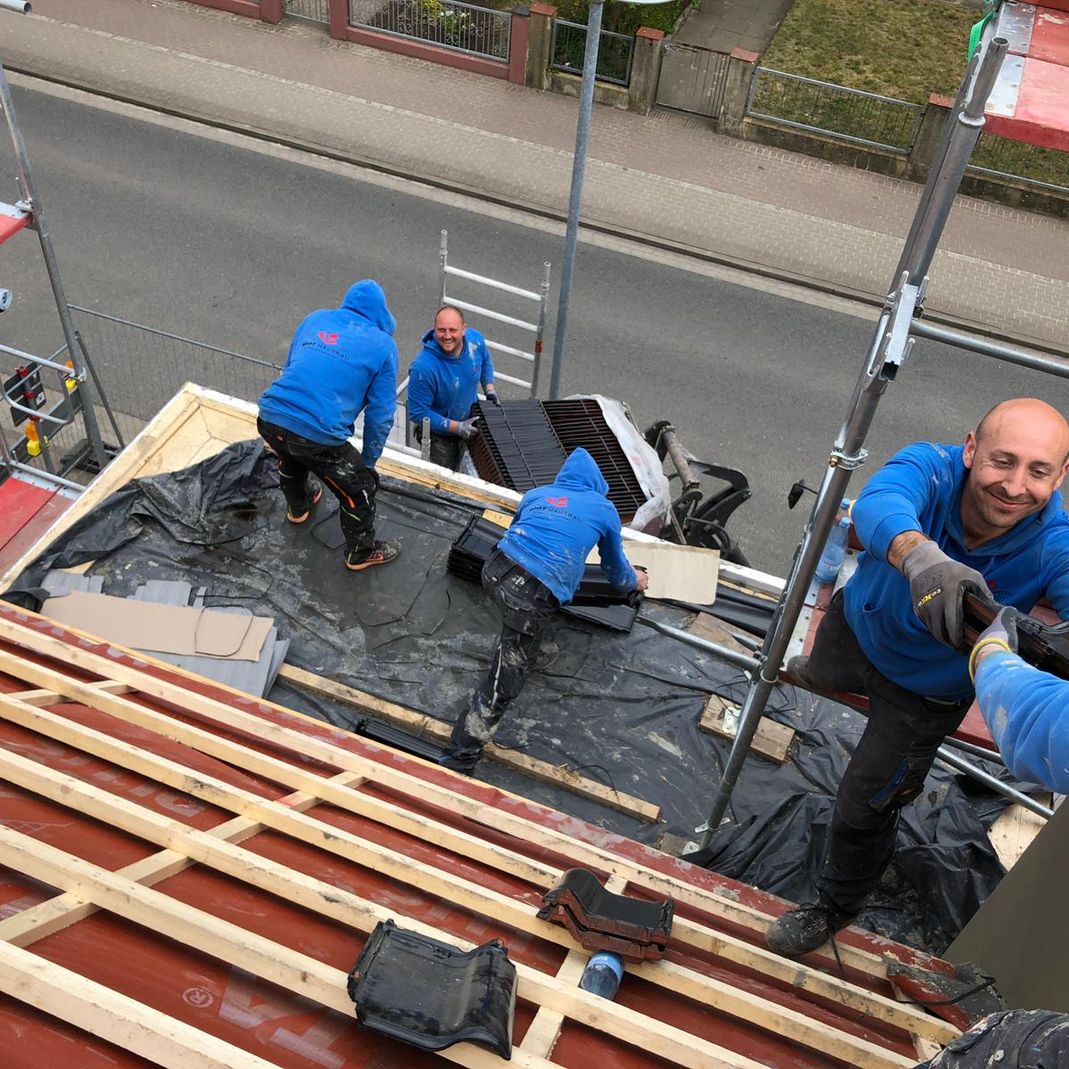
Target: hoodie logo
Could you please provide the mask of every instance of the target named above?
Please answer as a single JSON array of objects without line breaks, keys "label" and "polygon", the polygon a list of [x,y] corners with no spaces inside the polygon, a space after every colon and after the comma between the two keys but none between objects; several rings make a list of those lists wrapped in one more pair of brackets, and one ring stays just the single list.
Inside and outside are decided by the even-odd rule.
[{"label": "hoodie logo", "polygon": [[547,503],[558,508],[566,508],[568,504],[568,499],[565,495],[561,497],[547,497]]},{"label": "hoodie logo", "polygon": [[335,332],[329,333],[321,331],[318,334],[319,339],[327,345],[336,345],[339,337],[339,334]]}]

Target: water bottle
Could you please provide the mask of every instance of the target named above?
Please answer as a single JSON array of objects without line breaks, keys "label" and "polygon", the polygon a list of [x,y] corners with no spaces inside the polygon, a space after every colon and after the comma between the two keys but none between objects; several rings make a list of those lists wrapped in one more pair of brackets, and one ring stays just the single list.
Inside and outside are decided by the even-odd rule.
[{"label": "water bottle", "polygon": [[828,539],[818,563],[815,574],[818,582],[823,583],[830,583],[835,581],[845,556],[846,549],[851,522],[848,516],[843,516],[829,534]]},{"label": "water bottle", "polygon": [[581,989],[610,1000],[614,998],[619,988],[624,969],[622,959],[614,953],[602,951],[591,956],[579,984]]}]

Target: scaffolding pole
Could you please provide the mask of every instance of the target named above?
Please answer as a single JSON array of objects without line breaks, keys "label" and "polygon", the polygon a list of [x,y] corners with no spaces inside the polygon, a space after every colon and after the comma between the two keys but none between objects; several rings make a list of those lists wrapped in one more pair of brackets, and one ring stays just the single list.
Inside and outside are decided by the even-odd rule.
[{"label": "scaffolding pole", "polygon": [[914,322],[922,313],[927,274],[967,164],[984,124],[984,109],[1007,50],[1007,40],[995,37],[993,26],[970,60],[937,162],[929,177],[900,260],[894,287],[882,311],[870,349],[858,379],[844,421],[830,455],[827,468],[791,568],[790,575],[758,657],[761,666],[752,677],[740,711],[738,729],[706,821],[700,846],[707,849],[726,812],[736,783],[778,675],[822,551],[854,471],[868,459],[864,444],[882,394],[911,354]]}]

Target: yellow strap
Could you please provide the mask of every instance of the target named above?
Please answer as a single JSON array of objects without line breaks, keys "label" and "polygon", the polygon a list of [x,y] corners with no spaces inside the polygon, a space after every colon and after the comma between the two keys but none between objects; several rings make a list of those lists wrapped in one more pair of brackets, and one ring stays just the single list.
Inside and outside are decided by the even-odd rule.
[{"label": "yellow strap", "polygon": [[980,650],[987,647],[994,646],[1000,647],[1008,652],[1013,652],[1006,642],[1000,638],[992,636],[982,640],[975,645],[970,655],[969,662],[969,672],[971,680],[975,682],[975,676],[977,655]]}]

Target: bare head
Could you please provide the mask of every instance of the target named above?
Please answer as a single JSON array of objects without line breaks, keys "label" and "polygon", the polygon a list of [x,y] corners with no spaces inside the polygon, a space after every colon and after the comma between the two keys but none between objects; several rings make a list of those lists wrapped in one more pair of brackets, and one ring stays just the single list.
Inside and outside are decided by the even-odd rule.
[{"label": "bare head", "polygon": [[966,436],[963,460],[968,472],[962,498],[962,517],[966,537],[971,545],[978,545],[996,538],[1029,516],[1041,511],[1061,484],[1069,468],[1069,425],[1060,413],[1044,401],[1033,398],[1018,398],[1002,402],[988,412],[975,430]]},{"label": "bare head", "polygon": [[447,354],[451,356],[458,355],[462,351],[466,325],[463,314],[459,308],[448,304],[442,306],[437,312],[434,322],[434,334],[439,347]]}]

